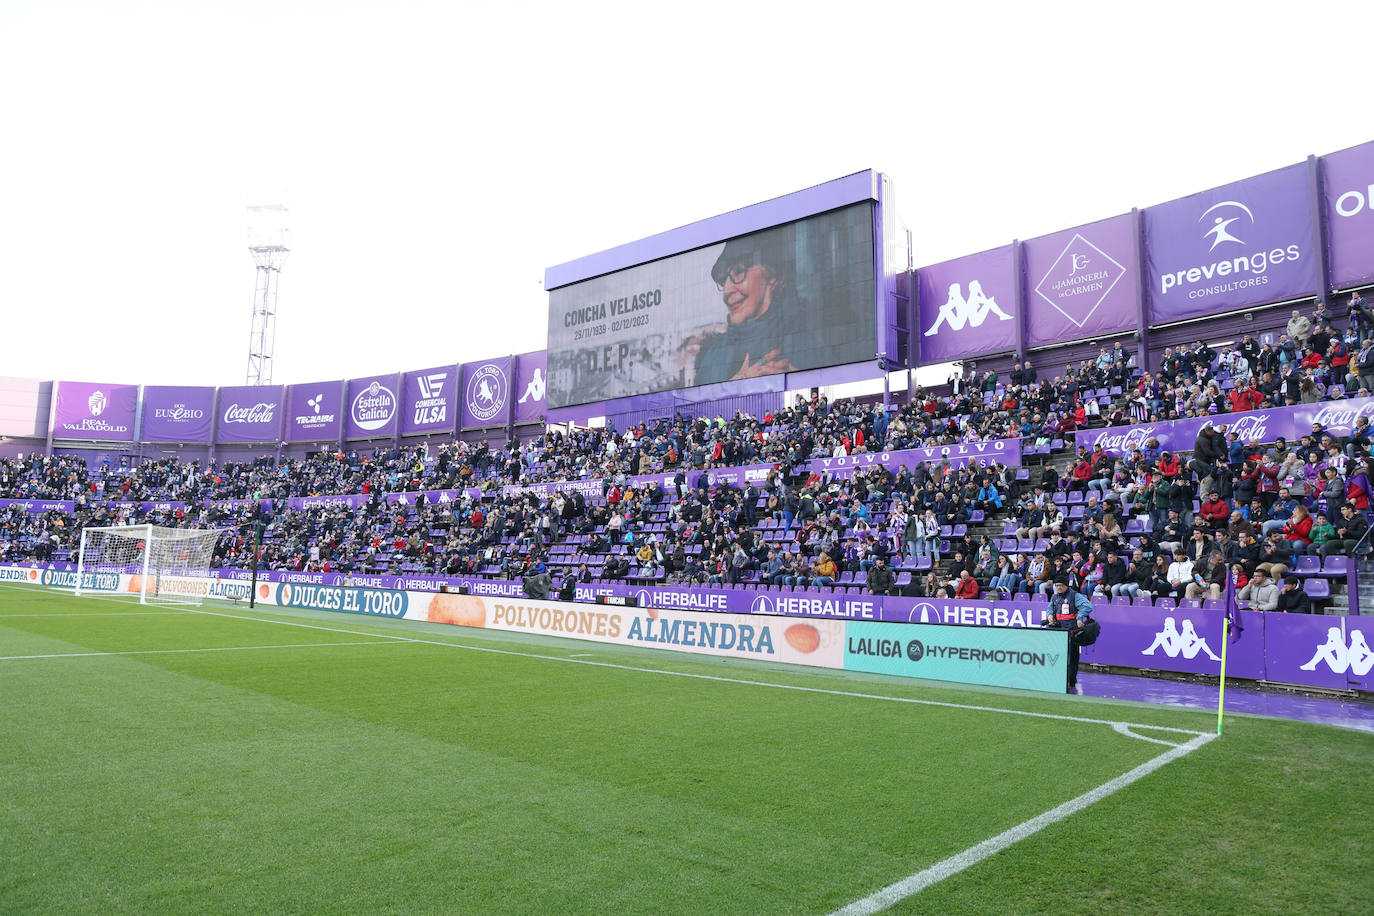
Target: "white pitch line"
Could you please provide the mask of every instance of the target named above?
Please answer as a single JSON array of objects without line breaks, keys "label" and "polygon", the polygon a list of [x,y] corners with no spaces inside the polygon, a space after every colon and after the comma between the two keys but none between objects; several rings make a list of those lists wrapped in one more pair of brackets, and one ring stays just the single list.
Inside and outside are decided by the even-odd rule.
[{"label": "white pitch line", "polygon": [[[655,668],[651,668],[578,658],[530,653],[443,641],[390,635],[281,620],[187,608],[185,612],[356,635],[363,635],[400,641],[502,655],[577,664],[612,669],[827,695],[840,696],[964,710],[991,712],[1034,718],[1103,725],[1117,730],[1118,726],[1142,728],[1194,736],[1207,734],[1194,730],[1122,721],[1101,719],[902,697],[797,685]],[[1152,739],[1124,731],[1118,731],[1125,736],[1158,743],[1158,739]]]},{"label": "white pitch line", "polygon": [[834,912],[831,916],[869,916],[893,905],[980,862],[1022,840],[1113,794],[1172,762],[1207,744],[1218,736],[1203,732],[1196,737],[1077,797],[900,881]]},{"label": "white pitch line", "polygon": [[242,651],[337,646],[394,645],[396,643],[383,640],[371,640],[364,642],[335,642],[308,644],[219,647],[153,650],[137,650],[110,652],[65,653],[9,656],[0,657],[0,661],[13,661],[31,659],[45,659],[169,654]]},{"label": "white pitch line", "polygon": [[174,616],[181,616],[181,611],[146,611],[144,612],[99,612],[77,613],[33,614],[0,614],[0,623],[6,620],[16,618],[76,618],[114,616],[147,616],[151,615]]}]

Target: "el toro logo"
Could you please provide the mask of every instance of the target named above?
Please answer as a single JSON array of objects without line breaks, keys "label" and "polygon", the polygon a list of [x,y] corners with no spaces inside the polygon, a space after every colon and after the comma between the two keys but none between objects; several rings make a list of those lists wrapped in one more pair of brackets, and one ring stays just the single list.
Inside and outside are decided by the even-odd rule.
[{"label": "el toro logo", "polygon": [[465,396],[467,409],[474,419],[484,423],[492,420],[499,415],[506,405],[508,389],[508,382],[505,373],[499,365],[489,363],[479,366],[470,376],[466,387]]}]

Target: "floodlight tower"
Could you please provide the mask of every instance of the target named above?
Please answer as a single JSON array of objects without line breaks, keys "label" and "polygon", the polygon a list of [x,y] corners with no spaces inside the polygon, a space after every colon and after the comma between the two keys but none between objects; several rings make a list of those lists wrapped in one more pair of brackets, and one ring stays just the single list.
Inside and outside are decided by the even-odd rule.
[{"label": "floodlight tower", "polygon": [[280,273],[290,250],[287,246],[289,231],[286,225],[288,209],[280,204],[248,206],[248,249],[256,266],[256,279],[246,381],[249,385],[270,384],[272,380],[275,331],[275,321]]}]

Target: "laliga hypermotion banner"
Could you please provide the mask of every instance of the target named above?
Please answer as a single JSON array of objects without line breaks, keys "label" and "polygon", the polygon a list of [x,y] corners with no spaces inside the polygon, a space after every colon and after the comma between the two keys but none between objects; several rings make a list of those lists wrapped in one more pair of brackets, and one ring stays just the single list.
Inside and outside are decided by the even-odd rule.
[{"label": "laliga hypermotion banner", "polygon": [[1027,241],[1023,248],[1027,275],[1026,342],[1031,348],[1127,331],[1137,326],[1136,292],[1139,279],[1139,259],[1132,215],[1126,214]]},{"label": "laliga hypermotion banner", "polygon": [[133,441],[138,391],[137,386],[65,381],[57,383],[56,402],[52,433],[55,438],[98,440]]},{"label": "laliga hypermotion banner", "polygon": [[159,386],[144,386],[140,437],[143,442],[172,442],[201,443],[210,441],[215,388],[209,387]]},{"label": "laliga hypermotion banner", "polygon": [[918,269],[919,321],[919,354],[922,363],[932,363],[1016,349],[1017,330],[1014,262],[1011,245]]},{"label": "laliga hypermotion banner", "polygon": [[1256,305],[1318,295],[1319,255],[1314,249],[1314,215],[1308,166],[1297,164],[1144,210],[1152,322],[1167,323]]}]

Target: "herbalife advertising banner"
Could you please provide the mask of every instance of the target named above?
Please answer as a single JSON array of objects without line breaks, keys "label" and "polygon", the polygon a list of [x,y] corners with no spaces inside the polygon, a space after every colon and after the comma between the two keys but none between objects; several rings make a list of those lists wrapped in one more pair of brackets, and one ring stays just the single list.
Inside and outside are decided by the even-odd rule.
[{"label": "herbalife advertising banner", "polygon": [[286,390],[286,433],[283,439],[288,442],[312,442],[335,441],[339,439],[342,427],[342,381],[331,381],[289,386]]},{"label": "herbalife advertising banner", "polygon": [[56,401],[52,431],[53,438],[97,440],[133,441],[138,390],[136,385],[59,381],[57,385]]},{"label": "herbalife advertising banner", "polygon": [[1313,404],[1219,415],[1211,417],[1084,430],[1075,432],[1076,445],[1093,449],[1100,444],[1108,454],[1126,456],[1152,438],[1156,438],[1162,449],[1169,451],[1192,451],[1198,432],[1213,425],[1225,426],[1228,432],[1237,432],[1242,442],[1272,443],[1281,436],[1291,442],[1312,431],[1313,424],[1319,424],[1337,437],[1350,435],[1355,421],[1361,415],[1374,418],[1374,397],[1319,402]]},{"label": "herbalife advertising banner", "polygon": [[363,439],[396,436],[400,402],[397,392],[397,374],[389,374],[348,380],[347,392],[348,409],[345,415],[345,438],[350,439]]},{"label": "herbalife advertising banner", "polygon": [[1329,259],[1329,280],[1334,289],[1345,289],[1362,285],[1374,280],[1374,141],[1322,157],[1322,162]]},{"label": "herbalife advertising banner", "polygon": [[281,433],[283,387],[276,385],[260,386],[233,386],[221,388],[215,440],[220,443],[257,443],[278,441]]},{"label": "herbalife advertising banner", "polygon": [[460,390],[462,417],[461,428],[465,430],[506,426],[510,414],[513,379],[513,358],[508,356],[464,365],[462,369],[462,384]]},{"label": "herbalife advertising banner", "polygon": [[1319,285],[1320,258],[1313,248],[1315,219],[1308,166],[1297,164],[1144,210],[1152,322],[1167,323],[1261,304],[1317,295]]},{"label": "herbalife advertising banner", "polygon": [[1021,443],[1019,439],[1003,439],[914,449],[872,453],[858,453],[847,456],[812,459],[805,463],[806,471],[841,477],[851,477],[854,472],[876,467],[883,467],[895,472],[898,467],[914,468],[919,464],[947,461],[956,468],[964,468],[971,460],[984,467],[995,462],[1010,466],[1021,466]]},{"label": "herbalife advertising banner", "polygon": [[210,442],[215,389],[211,387],[144,386],[139,437],[145,442],[169,442],[206,443]]},{"label": "herbalife advertising banner", "polygon": [[515,391],[517,395],[514,407],[515,414],[514,421],[517,425],[542,421],[546,410],[546,397],[547,351],[541,350],[517,355],[516,360],[516,378]]},{"label": "herbalife advertising banner", "polygon": [[1138,326],[1136,295],[1139,278],[1139,259],[1132,214],[1126,214],[1024,242],[1023,247],[1029,292],[1026,310],[1026,343],[1030,348],[1123,332]]},{"label": "herbalife advertising banner", "polygon": [[1014,264],[1011,245],[918,269],[919,321],[919,350],[921,362],[926,364],[1012,350],[1016,348],[1017,330]]},{"label": "herbalife advertising banner", "polygon": [[455,364],[405,373],[403,382],[402,435],[452,433],[456,426],[458,369]]}]

